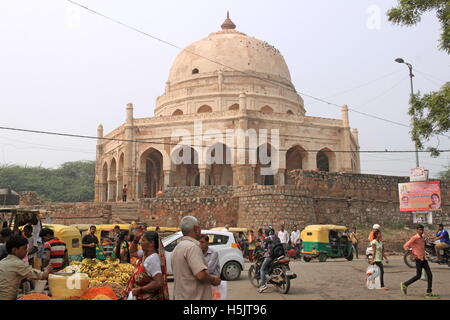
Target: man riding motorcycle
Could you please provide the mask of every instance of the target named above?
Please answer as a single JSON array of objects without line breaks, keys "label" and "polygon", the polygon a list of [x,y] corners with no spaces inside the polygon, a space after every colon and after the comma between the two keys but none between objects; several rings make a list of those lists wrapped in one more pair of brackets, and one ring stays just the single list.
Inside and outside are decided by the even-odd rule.
[{"label": "man riding motorcycle", "polygon": [[264,260],[261,267],[260,272],[260,286],[258,290],[259,293],[261,293],[266,290],[267,290],[266,279],[266,275],[268,271],[268,268],[271,262],[272,262],[272,258],[270,253],[273,242],[277,239],[278,239],[273,228],[269,226],[265,231],[266,238],[262,242],[261,246],[264,251]]},{"label": "man riding motorcycle", "polygon": [[443,224],[439,224],[438,227],[438,231],[435,238],[432,240],[435,241],[440,240],[438,241],[440,242],[435,245],[435,250],[437,258],[437,262],[441,264],[446,262],[441,258],[440,251],[445,249],[450,248],[450,241],[448,232],[445,230]]}]

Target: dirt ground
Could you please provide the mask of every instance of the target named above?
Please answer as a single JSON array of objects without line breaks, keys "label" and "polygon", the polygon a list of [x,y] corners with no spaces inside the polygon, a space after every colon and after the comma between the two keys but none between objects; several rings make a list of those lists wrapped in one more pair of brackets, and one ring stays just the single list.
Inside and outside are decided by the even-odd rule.
[{"label": "dirt ground", "polygon": [[[257,288],[253,287],[249,281],[247,273],[251,264],[247,263],[239,281],[228,282],[228,300],[425,300],[426,281],[419,280],[408,288],[408,296],[403,295],[400,291],[400,282],[408,280],[415,275],[415,269],[408,268],[404,263],[401,256],[390,256],[390,264],[385,264],[385,286],[391,290],[368,290],[365,284],[365,273],[368,265],[365,259],[361,256],[350,262],[344,259],[328,260],[322,263],[315,260],[308,263],[301,261],[290,262],[291,269],[297,274],[297,279],[292,280],[290,293],[284,295],[279,293],[272,287],[262,294],[257,293]],[[446,265],[439,265],[435,263],[430,263],[433,274],[433,291],[441,296],[441,300],[450,300],[450,268]],[[169,289],[172,293],[173,282],[169,282]]]}]

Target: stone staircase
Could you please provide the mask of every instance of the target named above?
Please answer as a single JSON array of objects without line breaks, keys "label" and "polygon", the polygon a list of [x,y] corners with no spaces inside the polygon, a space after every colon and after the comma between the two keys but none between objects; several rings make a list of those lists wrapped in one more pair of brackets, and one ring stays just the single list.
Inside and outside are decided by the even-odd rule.
[{"label": "stone staircase", "polygon": [[112,215],[112,223],[119,223],[119,219],[126,223],[130,223],[133,221],[138,222],[139,220],[138,212],[139,202],[135,201],[137,202],[123,202],[111,203]]}]

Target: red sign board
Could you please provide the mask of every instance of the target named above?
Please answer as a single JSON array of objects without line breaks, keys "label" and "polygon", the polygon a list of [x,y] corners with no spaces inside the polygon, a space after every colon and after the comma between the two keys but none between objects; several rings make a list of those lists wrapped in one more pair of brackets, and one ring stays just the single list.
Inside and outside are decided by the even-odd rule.
[{"label": "red sign board", "polygon": [[399,184],[399,189],[400,211],[422,211],[441,210],[441,204],[440,181],[430,181],[428,182],[419,182],[403,183]]}]

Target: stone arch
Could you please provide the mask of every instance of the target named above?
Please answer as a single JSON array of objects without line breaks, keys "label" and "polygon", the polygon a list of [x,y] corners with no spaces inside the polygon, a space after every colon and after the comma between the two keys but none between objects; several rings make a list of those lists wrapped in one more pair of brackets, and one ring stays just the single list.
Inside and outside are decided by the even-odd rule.
[{"label": "stone arch", "polygon": [[162,153],[158,150],[152,147],[150,147],[141,154],[140,161],[140,170],[143,175],[139,184],[143,186],[140,187],[141,192],[139,194],[140,197],[155,197],[158,191],[162,190],[163,186],[164,178],[163,167],[164,169],[164,161]]},{"label": "stone arch", "polygon": [[261,113],[266,114],[270,114],[274,113],[274,112],[273,108],[267,105],[265,106],[263,106],[260,110]]},{"label": "stone arch", "polygon": [[197,113],[211,113],[213,111],[211,107],[207,105],[202,105],[202,106],[198,108]]},{"label": "stone arch", "polygon": [[188,146],[182,145],[184,146],[178,146],[174,148],[171,154],[171,160],[175,166],[175,170],[173,180],[173,186],[200,186],[200,179],[199,170],[198,166],[199,160],[198,152],[193,148]]},{"label": "stone arch", "polygon": [[105,161],[102,167],[101,186],[101,200],[102,202],[106,202],[108,199],[108,165],[106,161]]},{"label": "stone arch", "polygon": [[184,115],[182,114],[184,114],[182,110],[178,109],[176,109],[172,114],[172,116]]},{"label": "stone arch", "polygon": [[124,183],[124,177],[123,179],[124,173],[124,154],[122,151],[119,156],[118,166],[117,185],[117,199],[119,202],[121,198],[122,200],[122,191]]},{"label": "stone arch", "polygon": [[238,105],[237,103],[232,105],[228,108],[228,110],[232,111],[230,110],[238,111],[240,107],[239,104]]},{"label": "stone arch", "polygon": [[255,167],[254,176],[254,183],[262,185],[275,185],[275,172],[271,172],[272,156],[279,151],[269,144],[271,143],[266,143],[259,146],[256,151],[256,155],[257,163]]},{"label": "stone arch", "polygon": [[233,185],[233,173],[232,166],[231,149],[225,144],[218,142],[208,148],[206,158],[207,163],[210,167],[209,176],[208,180],[210,185]]},{"label": "stone arch", "polygon": [[288,110],[287,113],[289,115],[294,115],[294,112],[292,110]]},{"label": "stone arch", "polygon": [[108,177],[108,201],[114,201],[116,200],[117,180],[117,163],[114,157],[111,161],[110,163]]},{"label": "stone arch", "polygon": [[199,73],[199,69],[198,68],[194,68],[192,71],[193,76],[194,74],[198,74]]},{"label": "stone arch", "polygon": [[307,153],[304,148],[299,145],[296,145],[292,147],[286,152],[286,169],[285,178],[286,184],[295,184],[295,182],[290,176],[289,172],[293,170],[303,169],[304,167],[304,163],[307,156]]},{"label": "stone arch", "polygon": [[317,154],[316,159],[317,167],[319,171],[323,171],[330,172],[335,171],[335,165],[336,157],[334,152],[328,148],[322,148]]}]

